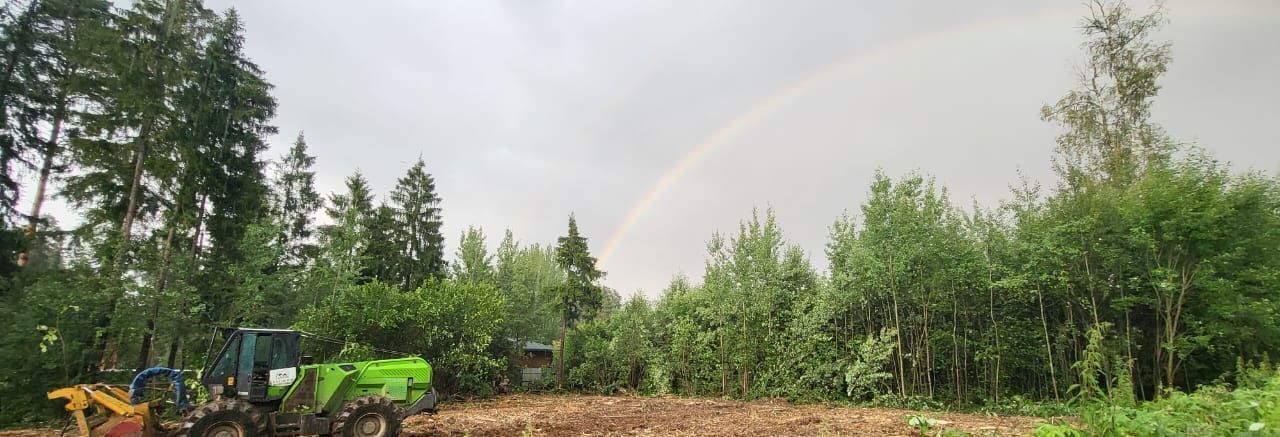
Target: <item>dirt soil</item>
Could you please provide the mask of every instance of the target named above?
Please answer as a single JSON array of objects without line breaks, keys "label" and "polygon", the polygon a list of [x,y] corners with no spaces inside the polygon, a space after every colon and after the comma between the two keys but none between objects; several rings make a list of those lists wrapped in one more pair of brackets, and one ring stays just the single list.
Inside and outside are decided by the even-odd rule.
[{"label": "dirt soil", "polygon": [[35,429],[15,429],[0,431],[0,437],[58,437],[60,431],[55,429],[33,428]]},{"label": "dirt soil", "polygon": [[[974,435],[1030,435],[1043,419],[1028,417],[999,417],[946,413],[922,413],[905,410],[817,405],[797,405],[777,400],[767,400],[747,402],[715,399],[689,399],[672,397],[593,396],[589,395],[521,395],[506,396],[491,400],[444,404],[437,415],[423,414],[406,419],[401,435],[410,437],[427,436],[604,436],[627,435],[658,436],[845,436],[850,435],[905,436],[918,435],[906,422],[908,417],[918,415],[944,422],[937,429],[959,429]],[[58,437],[58,430],[46,429],[0,430],[0,437]]]},{"label": "dirt soil", "polygon": [[438,415],[419,415],[405,420],[401,436],[505,436],[509,435],[586,436],[624,435],[669,436],[852,435],[901,436],[918,435],[906,422],[908,417],[918,415],[942,421],[938,429],[953,428],[977,435],[1029,435],[1043,419],[1028,417],[996,417],[946,413],[918,413],[906,410],[790,404],[784,401],[770,400],[748,402],[712,399],[688,399],[672,397],[642,397],[571,395],[510,395],[493,400],[443,405]]}]

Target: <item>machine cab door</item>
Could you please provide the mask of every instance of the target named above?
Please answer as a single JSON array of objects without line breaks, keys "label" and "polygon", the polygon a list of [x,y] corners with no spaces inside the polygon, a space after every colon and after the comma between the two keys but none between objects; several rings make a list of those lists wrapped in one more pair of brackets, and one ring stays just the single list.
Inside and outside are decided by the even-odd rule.
[{"label": "machine cab door", "polygon": [[280,399],[296,375],[299,360],[298,345],[299,333],[291,331],[275,331],[237,330],[232,333],[202,379],[202,383],[214,394],[219,390],[214,387],[221,387],[222,396],[258,402]]}]

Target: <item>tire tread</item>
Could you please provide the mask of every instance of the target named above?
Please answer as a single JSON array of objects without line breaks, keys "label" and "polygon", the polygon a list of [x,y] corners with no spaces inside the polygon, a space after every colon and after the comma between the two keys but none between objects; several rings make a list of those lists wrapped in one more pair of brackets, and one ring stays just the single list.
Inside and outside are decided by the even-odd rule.
[{"label": "tire tread", "polygon": [[236,400],[223,399],[207,403],[196,408],[186,415],[173,437],[205,437],[198,435],[192,435],[192,431],[200,421],[205,419],[211,415],[228,412],[232,414],[243,415],[253,424],[253,430],[246,430],[246,437],[269,437],[266,421],[260,411],[247,402]]},{"label": "tire tread", "polygon": [[402,409],[395,405],[393,401],[386,397],[377,395],[369,395],[360,397],[344,403],[341,410],[334,420],[331,428],[333,437],[350,437],[346,432],[347,424],[357,412],[368,410],[380,411],[387,417],[388,437],[399,435],[402,418]]}]

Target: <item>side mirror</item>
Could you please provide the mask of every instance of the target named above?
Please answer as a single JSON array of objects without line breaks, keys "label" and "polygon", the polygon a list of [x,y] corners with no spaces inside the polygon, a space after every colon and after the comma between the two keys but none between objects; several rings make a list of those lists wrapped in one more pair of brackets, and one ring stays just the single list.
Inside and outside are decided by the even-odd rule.
[{"label": "side mirror", "polygon": [[300,365],[309,365],[314,364],[315,360],[314,357],[310,356],[302,356],[300,360]]}]

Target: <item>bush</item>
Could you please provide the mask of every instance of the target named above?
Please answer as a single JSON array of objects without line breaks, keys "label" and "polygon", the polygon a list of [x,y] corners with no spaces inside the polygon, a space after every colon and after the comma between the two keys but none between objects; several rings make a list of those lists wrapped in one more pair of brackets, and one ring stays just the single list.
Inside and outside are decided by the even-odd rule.
[{"label": "bush", "polygon": [[878,337],[868,337],[856,347],[857,354],[845,368],[846,395],[854,399],[862,399],[876,394],[878,385],[893,376],[883,370],[889,361],[895,345],[892,340],[898,331],[892,329],[884,328]]},{"label": "bush", "polygon": [[[1153,401],[1139,403],[1134,401],[1131,390],[1122,389],[1130,383],[1130,375],[1122,371],[1114,371],[1113,385],[1121,389],[1104,390],[1089,377],[1110,378],[1107,373],[1099,370],[1101,360],[1095,358],[1077,364],[1085,384],[1077,388],[1078,393],[1076,401],[1081,407],[1082,432],[1101,435],[1140,435],[1163,436],[1186,435],[1247,435],[1254,433],[1269,435],[1280,433],[1280,369],[1265,363],[1256,367],[1240,364],[1235,376],[1236,386],[1232,387],[1225,382],[1204,386],[1189,394],[1171,390],[1162,398]],[[1041,435],[1059,435],[1060,427],[1052,426],[1037,432]],[[1086,351],[1095,350],[1100,336],[1094,334]],[[1124,368],[1116,364],[1115,369]]]},{"label": "bush", "polygon": [[371,283],[344,287],[321,303],[304,311],[296,327],[301,330],[347,341],[338,357],[344,360],[359,360],[375,358],[375,354],[368,346],[422,355],[433,367],[434,386],[446,394],[488,395],[492,393],[491,377],[500,373],[506,366],[505,357],[494,357],[486,350],[499,333],[507,310],[505,302],[492,285],[451,281],[436,281],[410,292],[402,292],[395,287],[375,281]]},{"label": "bush", "polygon": [[[1138,407],[1108,406],[1110,414],[1086,414],[1088,430],[1099,433],[1129,435],[1237,435],[1260,432],[1269,436],[1280,432],[1280,371],[1273,370],[1270,378],[1262,386],[1230,388],[1222,385],[1205,386],[1190,394],[1172,392],[1167,398],[1145,403]],[[1110,417],[1110,422],[1100,422],[1096,419]]]}]

